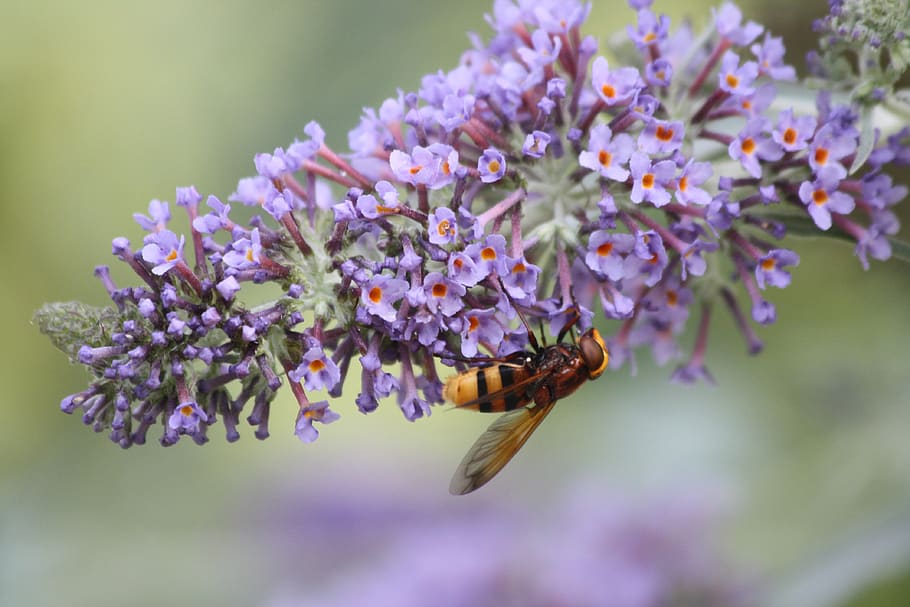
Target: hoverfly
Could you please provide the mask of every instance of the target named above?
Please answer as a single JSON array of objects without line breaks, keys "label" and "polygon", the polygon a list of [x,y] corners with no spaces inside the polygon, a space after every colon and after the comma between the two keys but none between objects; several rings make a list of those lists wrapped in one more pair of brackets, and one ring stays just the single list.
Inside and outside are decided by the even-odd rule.
[{"label": "hoverfly", "polygon": [[[576,314],[561,330],[556,344],[541,347],[520,311],[519,316],[527,331],[532,352],[520,351],[501,358],[484,358],[460,359],[477,365],[448,379],[443,392],[444,398],[459,408],[485,412],[503,412],[474,443],[454,473],[449,489],[453,495],[462,495],[474,491],[492,479],[512,458],[548,414],[557,400],[569,396],[587,380],[599,378],[608,364],[608,350],[598,331],[592,327],[576,340],[571,330],[580,317]],[[572,335],[572,343],[562,342],[567,332]]]}]

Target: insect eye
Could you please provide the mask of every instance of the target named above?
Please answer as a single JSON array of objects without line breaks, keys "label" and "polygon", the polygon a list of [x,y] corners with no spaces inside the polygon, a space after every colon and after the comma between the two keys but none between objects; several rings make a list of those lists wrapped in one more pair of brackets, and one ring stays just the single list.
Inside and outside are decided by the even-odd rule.
[{"label": "insect eye", "polygon": [[608,360],[608,352],[599,333],[594,328],[582,335],[579,341],[579,346],[581,354],[589,373],[589,377],[593,379],[600,376],[606,368]]}]

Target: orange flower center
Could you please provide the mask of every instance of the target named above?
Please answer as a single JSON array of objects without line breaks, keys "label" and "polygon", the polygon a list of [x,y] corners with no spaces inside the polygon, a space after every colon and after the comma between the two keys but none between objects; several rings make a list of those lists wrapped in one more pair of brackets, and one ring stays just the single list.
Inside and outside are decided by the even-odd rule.
[{"label": "orange flower center", "polygon": [[673,128],[666,128],[662,125],[657,127],[656,136],[660,141],[667,142],[672,140],[674,133]]},{"label": "orange flower center", "polygon": [[501,166],[499,161],[497,160],[493,160],[488,163],[488,170],[492,173],[497,173],[500,169]]},{"label": "orange flower center", "polygon": [[786,144],[791,145],[795,143],[797,138],[797,132],[792,127],[786,129],[783,135],[783,140]]},{"label": "orange flower center", "polygon": [[370,291],[368,295],[370,300],[374,303],[379,303],[382,298],[382,290],[379,286],[374,286]]},{"label": "orange flower center", "polygon": [[411,175],[415,175],[421,171],[423,167],[422,165],[413,165],[409,170],[409,171]]},{"label": "orange flower center", "polygon": [[828,201],[828,196],[827,192],[823,189],[818,189],[813,192],[812,197],[813,201],[816,205],[820,206],[824,204]]},{"label": "orange flower center", "polygon": [[447,292],[447,286],[443,283],[437,283],[433,285],[431,292],[433,296],[437,298],[441,298],[446,296]]},{"label": "orange flower center", "polygon": [[481,259],[488,261],[496,260],[497,256],[495,250],[491,247],[485,247],[481,252]]},{"label": "orange flower center", "polygon": [[772,258],[768,257],[770,258],[763,259],[760,264],[763,270],[770,271],[774,269],[776,265],[776,261]]},{"label": "orange flower center", "polygon": [[742,141],[741,148],[744,153],[750,155],[755,151],[756,147],[755,141],[751,138],[747,138]]},{"label": "orange flower center", "polygon": [[814,156],[816,163],[820,165],[826,164],[829,155],[829,151],[825,148],[820,147],[816,149]]},{"label": "orange flower center", "polygon": [[597,255],[604,257],[610,255],[613,249],[613,244],[608,242],[600,245],[597,249]]},{"label": "orange flower center", "polygon": [[653,188],[655,181],[655,177],[653,173],[646,173],[641,180],[642,185],[645,189],[649,189]]},{"label": "orange flower center", "polygon": [[616,95],[616,90],[612,85],[608,84],[604,84],[601,89],[604,96],[610,99],[614,98]]},{"label": "orange flower center", "polygon": [[688,184],[687,180],[687,176],[684,176],[679,179],[678,186],[678,190],[684,192],[687,190]]},{"label": "orange flower center", "polygon": [[321,359],[315,359],[309,363],[308,367],[311,372],[318,372],[324,369],[326,365]]},{"label": "orange flower center", "polygon": [[725,79],[729,87],[735,89],[739,83],[739,78],[732,74],[728,74]]},{"label": "orange flower center", "polygon": [[602,166],[607,167],[611,166],[612,158],[612,154],[605,150],[601,150],[598,155],[598,160]]},{"label": "orange flower center", "polygon": [[479,321],[477,317],[473,316],[472,316],[468,318],[469,322],[469,327],[468,331],[471,332],[475,331],[479,326]]},{"label": "orange flower center", "polygon": [[456,258],[453,262],[453,267],[454,265],[455,269],[459,270],[463,267],[464,263],[462,259],[458,258]]},{"label": "orange flower center", "polygon": [[193,408],[192,406],[187,404],[188,405],[183,405],[180,409],[180,413],[184,416],[188,417],[193,414]]},{"label": "orange flower center", "polygon": [[678,293],[674,290],[671,289],[666,292],[667,305],[672,306],[676,306],[678,302]]},{"label": "orange flower center", "polygon": [[523,273],[527,271],[527,266],[523,263],[519,262],[514,266],[512,272],[513,274],[518,273]]},{"label": "orange flower center", "polygon": [[168,262],[176,260],[178,256],[177,251],[172,249],[165,258]]},{"label": "orange flower center", "polygon": [[443,220],[438,224],[437,231],[440,236],[445,236],[449,234],[450,230],[450,224],[448,220]]}]

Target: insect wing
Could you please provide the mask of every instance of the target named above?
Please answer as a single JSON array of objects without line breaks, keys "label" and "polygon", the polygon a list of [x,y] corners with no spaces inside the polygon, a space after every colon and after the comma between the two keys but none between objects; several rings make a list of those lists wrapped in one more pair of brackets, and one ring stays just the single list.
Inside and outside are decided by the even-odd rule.
[{"label": "insect wing", "polygon": [[474,491],[489,481],[509,462],[547,415],[555,403],[554,401],[542,406],[530,406],[508,412],[498,417],[476,441],[459,465],[453,476],[449,490],[453,495],[462,495]]}]

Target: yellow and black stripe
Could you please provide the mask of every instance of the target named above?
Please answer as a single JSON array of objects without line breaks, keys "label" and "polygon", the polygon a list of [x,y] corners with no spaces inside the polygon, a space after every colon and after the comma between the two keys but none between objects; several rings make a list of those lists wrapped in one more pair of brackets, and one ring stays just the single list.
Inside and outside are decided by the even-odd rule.
[{"label": "yellow and black stripe", "polygon": [[445,398],[459,407],[487,413],[506,412],[527,405],[530,401],[528,386],[536,378],[530,369],[521,365],[499,364],[481,368],[472,368],[463,373],[448,379],[443,392]]}]

